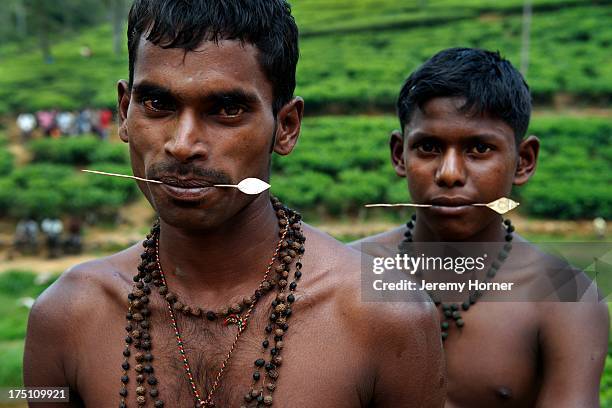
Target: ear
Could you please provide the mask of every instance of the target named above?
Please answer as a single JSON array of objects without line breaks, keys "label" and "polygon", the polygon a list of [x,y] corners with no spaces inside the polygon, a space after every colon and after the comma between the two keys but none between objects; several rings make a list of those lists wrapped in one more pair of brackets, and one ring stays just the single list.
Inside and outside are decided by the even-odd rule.
[{"label": "ear", "polygon": [[131,93],[128,84],[126,80],[121,80],[117,82],[118,100],[119,126],[119,135],[122,141],[128,143],[127,120],[127,114],[130,102]]},{"label": "ear", "polygon": [[536,136],[530,135],[521,142],[518,147],[518,161],[514,177],[513,184],[519,186],[525,184],[533,175],[535,173],[540,144],[539,140]]},{"label": "ear", "polygon": [[301,128],[301,122],[303,117],[304,105],[304,100],[300,97],[296,97],[283,106],[277,114],[277,123],[274,142],[272,149],[277,153],[281,155],[287,155],[292,151],[298,139]]},{"label": "ear", "polygon": [[393,167],[397,175],[401,177],[406,177],[406,172],[404,156],[404,144],[403,137],[401,131],[396,129],[391,132],[390,136],[389,147],[390,145],[391,160]]}]

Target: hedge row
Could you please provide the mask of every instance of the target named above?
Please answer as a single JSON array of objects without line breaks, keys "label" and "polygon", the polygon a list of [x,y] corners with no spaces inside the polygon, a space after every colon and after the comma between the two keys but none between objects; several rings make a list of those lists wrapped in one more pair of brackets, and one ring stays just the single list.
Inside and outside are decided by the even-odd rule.
[{"label": "hedge row", "polygon": [[[272,191],[289,204],[303,211],[315,211],[333,215],[354,214],[360,211],[365,203],[380,202],[400,202],[408,199],[405,180],[397,177],[391,168],[388,149],[388,133],[398,126],[396,118],[388,116],[379,117],[360,116],[356,117],[325,117],[306,119],[296,150],[289,157],[274,156],[272,164]],[[138,195],[136,186],[131,180],[85,175],[76,171],[74,167],[86,165],[99,170],[130,174],[126,145],[117,143],[102,143],[92,138],[67,138],[58,140],[38,140],[30,145],[34,163],[12,170],[12,160],[9,154],[0,150],[0,214],[20,217],[28,215],[43,216],[61,213],[111,212]],[[612,123],[604,118],[545,117],[533,119],[530,131],[541,139],[542,147],[536,175],[526,186],[516,190],[515,196],[522,203],[521,211],[534,216],[561,219],[591,218],[598,216],[612,219],[612,171]]]},{"label": "hedge row", "polygon": [[[72,167],[60,164],[36,163],[16,169],[7,176],[0,178],[0,216],[8,216],[16,218],[32,217],[37,218],[50,217],[62,215],[78,215],[95,214],[101,216],[109,216],[113,214],[125,203],[137,197],[137,187],[132,181],[121,179],[105,177],[92,177],[79,172]],[[126,165],[107,163],[96,163],[96,168],[105,171],[124,173],[128,173],[132,170]]]}]

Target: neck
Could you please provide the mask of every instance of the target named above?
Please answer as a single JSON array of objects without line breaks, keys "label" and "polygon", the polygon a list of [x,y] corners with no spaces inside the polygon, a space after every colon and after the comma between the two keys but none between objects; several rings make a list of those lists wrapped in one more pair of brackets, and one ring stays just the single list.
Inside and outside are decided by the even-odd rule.
[{"label": "neck", "polygon": [[214,230],[198,231],[188,231],[179,229],[160,221],[159,255],[162,266],[170,287],[181,293],[192,293],[211,292],[218,293],[223,297],[230,295],[239,295],[238,290],[248,293],[252,291],[261,280],[279,239],[279,229],[277,217],[267,194],[262,194],[231,218]]},{"label": "neck", "polygon": [[506,233],[502,225],[503,218],[499,216],[494,217],[491,221],[482,228],[475,230],[472,234],[467,234],[458,239],[454,237],[447,237],[432,229],[422,215],[418,215],[416,220],[413,232],[413,240],[419,242],[450,242],[454,241],[467,242],[500,242],[505,240]]}]

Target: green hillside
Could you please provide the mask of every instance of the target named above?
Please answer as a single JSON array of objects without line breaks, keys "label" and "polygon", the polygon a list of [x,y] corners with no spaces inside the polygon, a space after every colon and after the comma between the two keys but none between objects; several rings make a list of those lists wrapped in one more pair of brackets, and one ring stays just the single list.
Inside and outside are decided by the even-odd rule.
[{"label": "green hillside", "polygon": [[[409,72],[438,50],[452,46],[475,46],[498,50],[518,65],[519,61],[522,0],[485,1],[477,0],[465,1],[451,0],[400,2],[389,0],[328,1],[324,0],[295,0],[293,4],[295,16],[302,34],[297,93],[305,97],[309,113],[332,111],[348,112],[378,109],[390,110],[402,81]],[[611,54],[612,32],[612,6],[609,1],[534,0],[531,43],[531,58],[528,77],[536,102],[549,105],[557,94],[581,104],[604,104],[612,101],[612,61]],[[20,45],[10,44],[0,48],[0,113],[56,107],[67,109],[88,105],[113,107],[116,102],[115,84],[118,78],[127,78],[127,56],[117,57],[112,54],[111,26],[101,25],[53,45],[54,63],[43,63],[41,55],[34,42]],[[79,51],[86,44],[94,51],[90,58],[81,57]]]}]

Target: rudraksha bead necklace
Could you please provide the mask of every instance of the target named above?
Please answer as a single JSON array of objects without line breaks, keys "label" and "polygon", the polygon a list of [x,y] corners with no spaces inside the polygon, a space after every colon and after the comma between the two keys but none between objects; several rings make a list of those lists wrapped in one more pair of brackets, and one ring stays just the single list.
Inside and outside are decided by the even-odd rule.
[{"label": "rudraksha bead necklace", "polygon": [[[468,298],[460,305],[454,302],[448,303],[443,302],[431,292],[427,291],[429,295],[434,302],[442,311],[444,319],[441,323],[441,334],[442,340],[446,340],[449,334],[450,324],[454,321],[456,327],[460,329],[466,325],[461,314],[460,307],[464,312],[470,309],[483,295],[483,291],[477,290],[469,294]],[[510,220],[507,219],[502,222],[506,233],[505,238],[505,243],[498,254],[496,259],[486,273],[486,276],[483,282],[488,283],[494,278],[504,262],[508,257],[512,247],[513,233],[515,229]],[[413,242],[413,231],[416,221],[416,214],[413,214],[410,221],[406,223],[407,230],[404,234],[404,239],[398,248],[401,250],[407,249],[405,244],[409,244]]]},{"label": "rudraksha bead necklace", "polygon": [[[164,407],[164,402],[158,398],[157,379],[153,374],[150,328],[150,311],[147,306],[151,292],[150,283],[154,284],[167,303],[172,327],[186,375],[192,390],[196,407],[215,407],[214,396],[240,336],[248,328],[248,322],[257,302],[272,288],[277,288],[277,293],[271,304],[270,322],[265,328],[265,333],[261,348],[262,357],[255,360],[250,390],[244,397],[244,406],[271,406],[273,402],[272,394],[276,388],[278,369],[282,362],[281,351],[284,347],[283,336],[289,327],[287,322],[292,313],[291,307],[296,298],[294,293],[302,273],[301,257],[304,252],[305,237],[301,230],[301,218],[300,214],[286,207],[276,198],[272,196],[271,201],[279,221],[280,231],[280,239],[263,279],[255,293],[241,302],[228,306],[217,312],[208,311],[203,313],[202,309],[184,305],[178,301],[178,297],[169,291],[159,260],[158,248],[160,227],[159,222],[155,224],[143,244],[145,251],[141,256],[142,260],[138,268],[138,274],[134,276],[135,286],[128,296],[129,304],[126,330],[128,334],[125,339],[122,385],[119,393],[121,397],[120,408],[126,408],[128,374],[130,367],[131,346],[139,350],[135,356],[136,364],[133,369],[137,372],[136,403],[140,406],[146,405],[146,384],[150,385],[149,394],[154,400],[154,407]],[[202,399],[194,380],[192,371],[183,346],[183,342],[177,323],[175,313],[179,311],[189,317],[206,316],[208,320],[215,320],[220,317],[225,317],[225,325],[236,324],[238,332],[205,399]],[[294,280],[289,284],[289,274],[291,266],[296,258]],[[277,276],[269,279],[269,273],[273,268]],[[268,348],[270,353],[269,362],[264,358]],[[274,347],[270,348],[272,335]],[[285,293],[288,288],[289,294]]]}]

